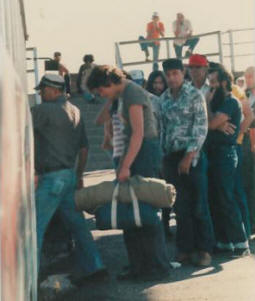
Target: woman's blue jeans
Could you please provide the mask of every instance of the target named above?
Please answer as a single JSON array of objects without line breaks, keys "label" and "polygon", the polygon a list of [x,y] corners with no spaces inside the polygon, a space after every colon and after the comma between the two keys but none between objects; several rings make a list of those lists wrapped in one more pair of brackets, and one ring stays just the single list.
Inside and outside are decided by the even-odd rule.
[{"label": "woman's blue jeans", "polygon": [[[167,272],[170,268],[169,263],[169,257],[167,253],[167,249],[162,225],[161,221],[154,226],[138,228],[133,230],[124,230],[124,238],[129,260],[131,272],[136,273],[134,274],[157,275]],[[145,139],[139,152],[134,162],[131,167],[131,176],[138,175],[146,177],[158,177],[159,167],[161,158],[158,139]]]}]

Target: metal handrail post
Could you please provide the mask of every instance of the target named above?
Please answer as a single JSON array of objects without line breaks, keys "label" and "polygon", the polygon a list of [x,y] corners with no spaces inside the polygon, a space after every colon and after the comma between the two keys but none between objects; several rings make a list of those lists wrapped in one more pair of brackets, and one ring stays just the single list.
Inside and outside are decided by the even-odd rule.
[{"label": "metal handrail post", "polygon": [[233,35],[233,31],[231,30],[229,30],[229,40],[230,52],[231,68],[232,73],[234,73],[235,69],[235,65],[234,52],[234,48]]},{"label": "metal handrail post", "polygon": [[116,42],[115,45],[115,55],[116,65],[121,69],[123,69],[123,65],[120,53],[119,45],[120,44]]},{"label": "metal handrail post", "polygon": [[[37,48],[34,47],[33,49],[34,63],[34,68],[35,82],[36,87],[39,83],[39,71],[37,57]],[[41,98],[37,91],[36,90],[35,96],[36,100],[36,104],[40,104],[41,102]]]},{"label": "metal handrail post", "polygon": [[218,42],[219,56],[220,63],[223,64],[223,56],[222,41],[221,33],[220,30],[217,34],[218,38]]},{"label": "metal handrail post", "polygon": [[169,60],[170,56],[170,47],[169,40],[166,40],[166,45],[167,57]]}]

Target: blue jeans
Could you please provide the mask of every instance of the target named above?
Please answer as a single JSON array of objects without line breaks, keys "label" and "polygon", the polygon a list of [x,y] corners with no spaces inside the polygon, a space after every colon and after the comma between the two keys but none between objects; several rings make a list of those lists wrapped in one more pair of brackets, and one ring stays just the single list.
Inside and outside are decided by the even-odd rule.
[{"label": "blue jeans", "polygon": [[193,51],[195,47],[199,41],[199,38],[191,38],[189,39],[185,42],[186,43],[182,45],[178,45],[174,44],[175,54],[176,52],[176,58],[181,59],[182,57],[182,50],[184,46],[188,46],[190,51],[193,52]]},{"label": "blue jeans", "polygon": [[[160,45],[157,45],[153,42],[148,42],[146,43],[142,43],[140,44],[141,50],[145,52],[146,58],[150,57],[149,56],[149,52],[148,47],[151,47],[153,52],[153,71],[157,71],[159,68],[157,61],[159,57],[159,53]],[[141,41],[146,41],[146,39],[142,36],[140,36],[139,39]]]},{"label": "blue jeans", "polygon": [[241,145],[237,145],[237,150],[238,162],[237,166],[236,171],[234,190],[235,196],[237,200],[241,213],[245,228],[248,237],[250,237],[251,233],[250,217],[246,195],[243,185],[242,166],[242,160],[243,156],[242,151],[242,147]]},{"label": "blue jeans", "polygon": [[[124,230],[124,240],[128,254],[131,271],[136,274],[151,274],[155,275],[169,271],[169,261],[162,224],[160,222],[156,225],[147,227],[138,228],[134,230]],[[158,139],[145,139],[137,156],[131,167],[131,175],[140,175],[146,177],[158,177],[159,167],[159,163],[161,159]]]},{"label": "blue jeans", "polygon": [[47,173],[40,176],[37,190],[36,191],[36,206],[37,228],[37,238],[38,260],[38,264],[40,261],[40,257],[44,234],[49,223],[57,208],[63,220],[71,231],[76,247],[76,254],[77,266],[85,276],[89,275],[104,267],[97,249],[96,245],[88,228],[85,218],[82,213],[75,211],[74,195],[76,184],[76,177],[74,172],[71,168]]},{"label": "blue jeans", "polygon": [[185,151],[171,153],[164,158],[164,175],[167,182],[173,184],[175,187],[177,192],[177,196],[174,209],[175,209],[177,225],[176,240],[177,249],[181,253],[190,253],[194,251],[199,251],[212,252],[215,242],[212,222],[209,209],[208,200],[207,167],[207,162],[205,154],[201,151],[199,161],[195,167],[192,166],[188,175],[179,175],[178,170],[178,165],[185,155]]},{"label": "blue jeans", "polygon": [[238,203],[234,195],[234,188],[236,173],[236,168],[238,163],[238,159],[236,150],[236,146],[217,146],[208,151],[209,171],[208,169],[209,181],[209,199],[217,244],[218,248],[233,250],[234,249],[241,249],[248,248],[248,244],[246,232],[244,226],[242,217]]}]

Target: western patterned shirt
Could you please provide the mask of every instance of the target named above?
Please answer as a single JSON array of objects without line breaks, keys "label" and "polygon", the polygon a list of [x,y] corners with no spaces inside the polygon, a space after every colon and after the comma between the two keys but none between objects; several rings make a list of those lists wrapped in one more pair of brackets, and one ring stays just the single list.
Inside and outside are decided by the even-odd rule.
[{"label": "western patterned shirt", "polygon": [[[172,95],[170,89],[168,89],[160,96],[160,126],[161,130],[160,136],[161,146],[163,151],[166,155],[170,153],[184,150],[187,152],[191,152],[195,151],[199,152],[206,138],[208,127],[207,111],[205,99],[200,91],[187,82],[184,82],[176,99]],[[198,154],[193,161],[193,166],[196,165]]]}]

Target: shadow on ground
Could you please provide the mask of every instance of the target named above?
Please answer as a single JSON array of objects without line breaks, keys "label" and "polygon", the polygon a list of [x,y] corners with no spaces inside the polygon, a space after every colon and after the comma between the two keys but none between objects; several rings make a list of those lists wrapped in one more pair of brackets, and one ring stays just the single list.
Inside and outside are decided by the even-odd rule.
[{"label": "shadow on ground", "polygon": [[[73,290],[63,295],[62,294],[55,298],[55,300],[78,301],[137,301],[148,301],[150,300],[147,294],[147,289],[159,284],[169,283],[169,284],[194,278],[206,276],[221,272],[223,269],[222,264],[231,260],[234,260],[221,256],[214,256],[213,264],[210,268],[202,269],[190,265],[186,265],[178,269],[172,269],[172,272],[168,279],[162,282],[137,282],[137,283],[129,281],[121,282],[116,280],[116,276],[127,263],[127,257],[121,231],[95,231],[95,219],[91,217],[87,219],[90,228],[93,232],[99,249],[102,255],[103,260],[109,271],[110,275],[109,281],[105,282],[87,283],[82,288]],[[71,256],[51,265],[47,272],[49,274],[60,274],[74,272],[74,260]],[[169,259],[173,261],[174,255],[174,241],[172,240],[167,243],[169,251]],[[251,247],[252,251],[254,254],[255,244],[255,240],[251,240]],[[40,300],[44,300],[41,295]]]}]

